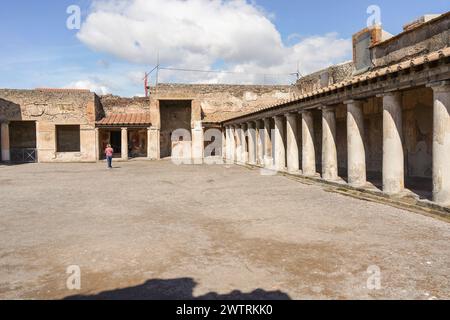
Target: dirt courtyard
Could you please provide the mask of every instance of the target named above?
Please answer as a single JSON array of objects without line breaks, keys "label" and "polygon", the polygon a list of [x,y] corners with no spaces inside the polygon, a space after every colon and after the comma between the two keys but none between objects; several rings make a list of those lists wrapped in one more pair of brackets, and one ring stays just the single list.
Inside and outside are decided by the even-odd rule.
[{"label": "dirt courtyard", "polygon": [[[263,176],[259,171],[236,166],[177,166],[168,161],[151,162],[116,163],[116,169],[107,170],[103,164],[36,164],[0,167],[0,299],[52,299],[71,298],[94,299],[378,299],[450,299],[450,224],[437,219],[375,203],[359,200],[331,192],[322,186],[305,184],[283,176]],[[66,273],[69,266],[79,266],[81,273],[81,290],[69,290],[65,284],[71,275]],[[382,287],[374,288],[372,283],[378,283]]]}]

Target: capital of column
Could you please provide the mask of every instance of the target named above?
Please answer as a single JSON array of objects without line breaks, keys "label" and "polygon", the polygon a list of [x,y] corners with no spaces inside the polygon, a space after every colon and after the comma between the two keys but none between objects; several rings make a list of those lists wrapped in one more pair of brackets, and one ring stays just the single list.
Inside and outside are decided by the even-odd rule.
[{"label": "capital of column", "polygon": [[304,109],[300,111],[297,112],[301,115],[307,113],[311,113],[313,109],[309,108],[311,109]]},{"label": "capital of column", "polygon": [[247,122],[247,128],[254,128],[256,125],[256,121],[251,121]]},{"label": "capital of column", "polygon": [[391,90],[393,91],[387,91],[376,95],[376,97],[380,98],[392,96],[401,96],[403,93],[401,91],[395,90]]},{"label": "capital of column", "polygon": [[449,92],[450,90],[450,80],[445,80],[443,81],[433,82],[428,84],[427,87],[431,88],[434,92]]},{"label": "capital of column", "polygon": [[287,112],[289,113],[285,113],[284,115],[288,120],[291,119],[295,119],[295,118],[297,115],[297,113]]},{"label": "capital of column", "polygon": [[336,107],[331,105],[322,105],[319,109],[323,112],[329,112],[334,113],[336,111]]},{"label": "capital of column", "polygon": [[357,105],[362,105],[365,101],[366,100],[354,99],[350,99],[345,101],[342,103],[346,105],[352,104]]}]

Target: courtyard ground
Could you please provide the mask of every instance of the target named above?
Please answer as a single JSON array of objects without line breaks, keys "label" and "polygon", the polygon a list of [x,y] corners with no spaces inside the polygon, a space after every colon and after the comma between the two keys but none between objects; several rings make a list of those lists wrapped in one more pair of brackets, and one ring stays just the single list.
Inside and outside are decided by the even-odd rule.
[{"label": "courtyard ground", "polygon": [[[354,299],[435,299],[450,298],[450,224],[444,221],[380,204],[359,200],[329,191],[324,186],[301,183],[283,176],[263,176],[259,171],[236,166],[177,166],[168,161],[150,162],[116,163],[117,168],[108,171],[103,164],[36,164],[0,167],[0,299],[35,298],[199,299]],[[81,291],[67,290],[67,267],[78,265],[81,271]],[[367,282],[376,283],[376,268],[381,270],[381,290],[368,289]]]}]

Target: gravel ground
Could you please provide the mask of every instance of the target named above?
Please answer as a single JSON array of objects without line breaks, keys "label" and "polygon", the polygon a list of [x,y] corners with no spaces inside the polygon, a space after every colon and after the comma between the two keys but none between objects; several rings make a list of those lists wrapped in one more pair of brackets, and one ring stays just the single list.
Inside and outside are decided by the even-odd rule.
[{"label": "gravel ground", "polygon": [[[380,204],[364,201],[327,191],[323,186],[300,183],[282,176],[263,176],[259,171],[235,166],[175,166],[170,161],[150,162],[117,163],[115,169],[107,170],[103,164],[36,164],[0,167],[0,299],[136,299],[417,299],[450,299],[450,226],[447,222]],[[66,285],[68,277],[67,268],[72,265],[79,266],[81,273],[81,290],[69,290]],[[370,285],[380,283],[378,290]]]}]

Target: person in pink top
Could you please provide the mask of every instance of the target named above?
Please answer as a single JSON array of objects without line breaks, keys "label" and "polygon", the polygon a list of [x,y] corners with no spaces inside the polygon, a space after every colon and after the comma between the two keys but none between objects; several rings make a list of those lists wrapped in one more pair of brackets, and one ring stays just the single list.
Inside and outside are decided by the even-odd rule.
[{"label": "person in pink top", "polygon": [[107,160],[109,170],[110,169],[112,168],[112,163],[113,155],[114,151],[111,145],[109,144],[108,143],[106,150],[105,148],[105,153]]}]

